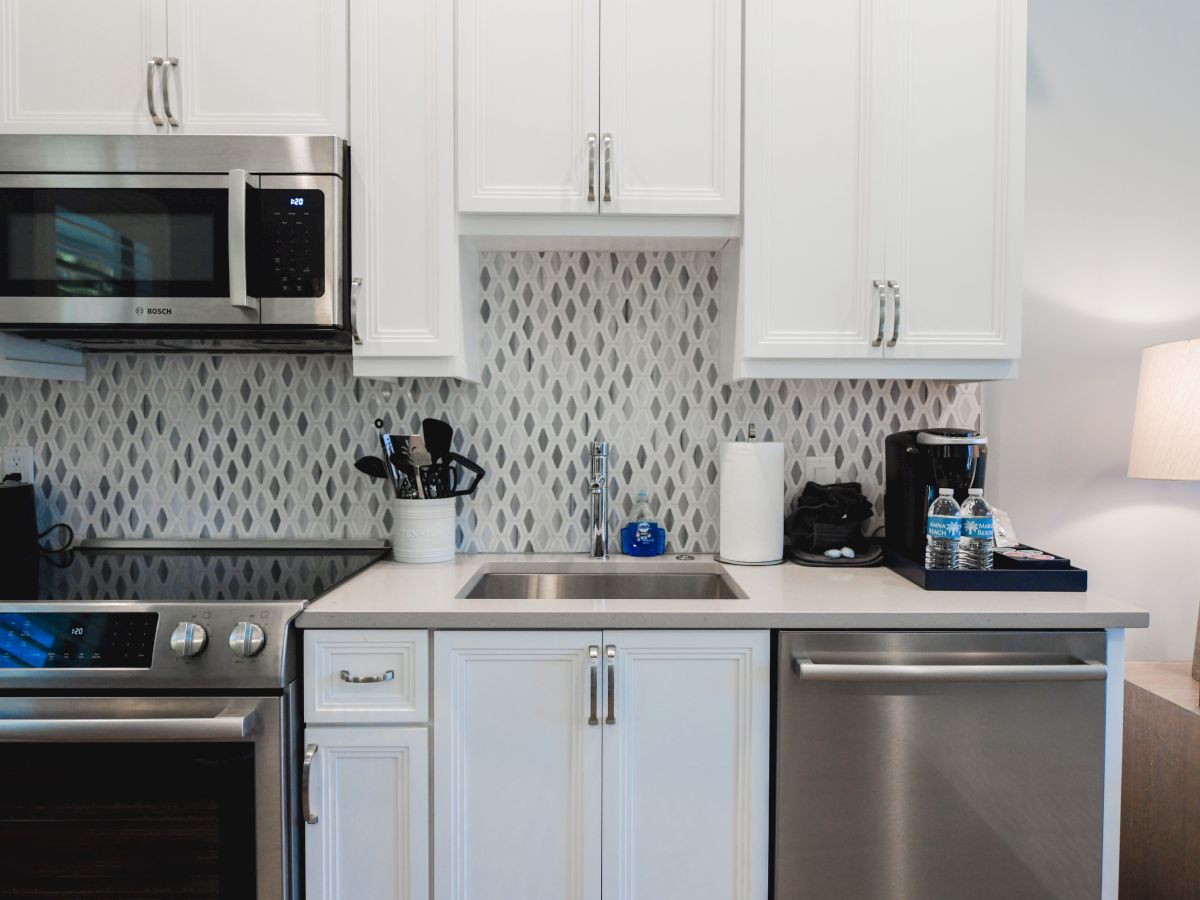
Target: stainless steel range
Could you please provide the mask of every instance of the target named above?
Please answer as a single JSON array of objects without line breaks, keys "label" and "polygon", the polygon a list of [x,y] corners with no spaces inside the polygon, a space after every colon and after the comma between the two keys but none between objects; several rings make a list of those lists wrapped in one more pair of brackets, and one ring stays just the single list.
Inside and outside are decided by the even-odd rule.
[{"label": "stainless steel range", "polygon": [[297,791],[293,760],[300,720],[292,620],[305,604],[372,563],[382,552],[362,545],[335,549],[234,544],[152,545],[138,542],[91,547],[58,556],[6,561],[0,589],[0,769],[9,777],[0,797],[0,841],[6,860],[0,896],[123,898],[289,898],[299,889]]}]

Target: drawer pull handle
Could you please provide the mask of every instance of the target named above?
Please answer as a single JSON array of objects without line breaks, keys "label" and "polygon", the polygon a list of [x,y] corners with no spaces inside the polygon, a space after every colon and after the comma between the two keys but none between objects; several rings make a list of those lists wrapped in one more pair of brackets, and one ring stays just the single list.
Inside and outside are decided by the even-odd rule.
[{"label": "drawer pull handle", "polygon": [[339,674],[342,681],[353,684],[365,684],[378,683],[392,681],[395,676],[394,670],[389,670],[381,675],[353,676],[348,670],[342,669]]}]

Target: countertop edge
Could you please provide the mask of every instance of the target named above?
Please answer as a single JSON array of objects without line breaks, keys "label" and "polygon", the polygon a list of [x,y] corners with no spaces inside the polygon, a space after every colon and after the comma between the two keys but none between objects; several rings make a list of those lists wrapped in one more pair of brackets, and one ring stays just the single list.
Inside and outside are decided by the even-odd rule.
[{"label": "countertop edge", "polygon": [[1143,628],[1149,625],[1149,613],[1028,613],[865,612],[731,613],[710,614],[646,612],[642,613],[552,612],[386,612],[315,610],[304,612],[294,621],[299,629],[466,629],[489,630],[520,629],[540,630],[553,629],[637,628],[654,629],[799,629],[975,629],[990,630],[1081,629],[1085,630]]}]

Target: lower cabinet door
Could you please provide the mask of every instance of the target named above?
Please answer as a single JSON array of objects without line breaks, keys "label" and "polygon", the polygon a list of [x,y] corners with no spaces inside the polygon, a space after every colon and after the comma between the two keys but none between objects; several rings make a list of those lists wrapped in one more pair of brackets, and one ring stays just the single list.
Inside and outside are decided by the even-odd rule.
[{"label": "lower cabinet door", "polygon": [[429,897],[428,844],[428,729],[423,727],[367,727],[350,725],[310,727],[305,730],[305,765],[309,781],[302,797],[305,843],[306,895],[309,900],[425,900]]},{"label": "lower cabinet door", "polygon": [[434,639],[435,860],[434,881],[437,900],[600,900],[601,806],[601,632],[487,632],[437,632]]},{"label": "lower cabinet door", "polygon": [[603,719],[603,900],[765,900],[768,891],[770,694],[770,652],[768,631],[606,631],[604,635],[606,674]]}]

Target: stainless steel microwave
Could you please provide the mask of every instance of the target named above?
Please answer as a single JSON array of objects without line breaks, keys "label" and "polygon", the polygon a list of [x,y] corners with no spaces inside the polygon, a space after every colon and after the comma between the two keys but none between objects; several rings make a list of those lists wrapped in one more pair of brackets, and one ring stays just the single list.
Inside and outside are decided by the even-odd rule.
[{"label": "stainless steel microwave", "polygon": [[0,331],[93,348],[140,350],[332,350],[349,348],[347,143],[332,136],[170,136],[0,135]]}]

